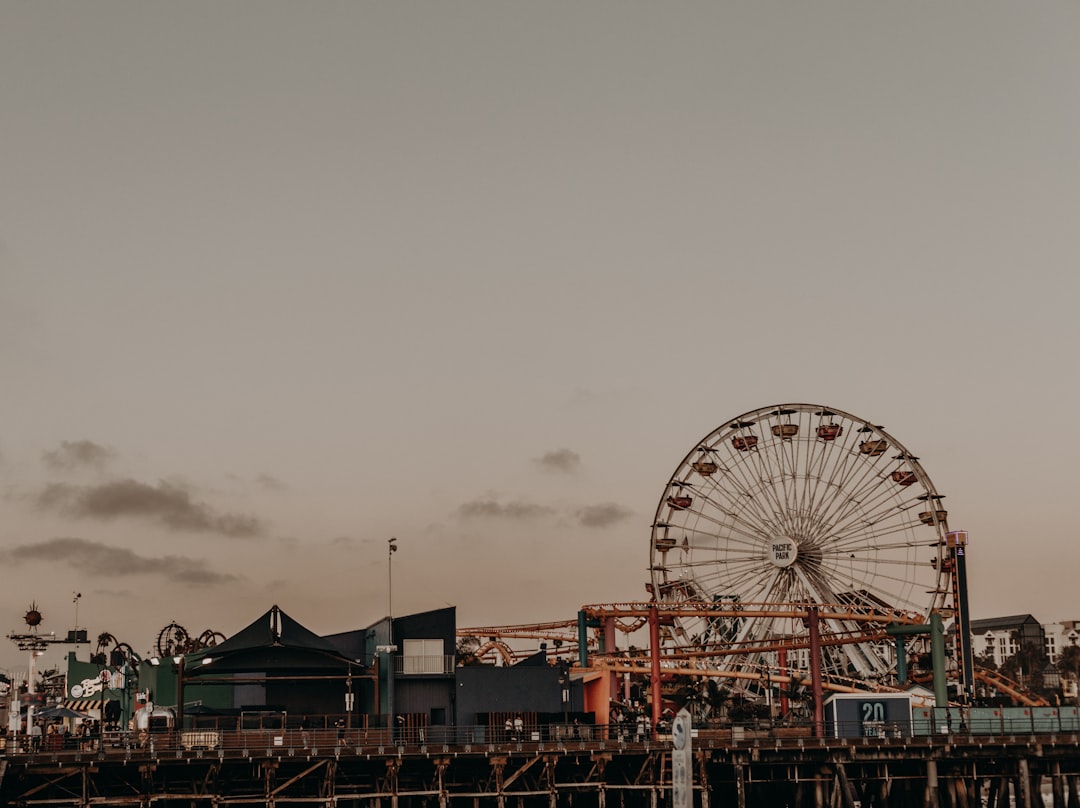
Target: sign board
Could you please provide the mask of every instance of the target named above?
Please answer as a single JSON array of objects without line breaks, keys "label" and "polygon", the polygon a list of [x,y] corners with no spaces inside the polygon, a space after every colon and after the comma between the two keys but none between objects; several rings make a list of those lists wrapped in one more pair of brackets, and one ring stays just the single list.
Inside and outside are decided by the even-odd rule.
[{"label": "sign board", "polygon": [[672,734],[672,808],[693,808],[693,769],[692,746],[692,722],[690,713],[684,708],[674,717],[671,730]]}]

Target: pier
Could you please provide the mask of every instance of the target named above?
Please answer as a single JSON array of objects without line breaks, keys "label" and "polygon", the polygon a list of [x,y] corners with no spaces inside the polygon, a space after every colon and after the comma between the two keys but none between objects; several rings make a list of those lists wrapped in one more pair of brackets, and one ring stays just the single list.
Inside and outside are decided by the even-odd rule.
[{"label": "pier", "polygon": [[[622,738],[562,739],[484,742],[426,742],[417,736],[399,743],[384,732],[359,730],[310,734],[294,731],[197,731],[161,733],[74,749],[6,750],[0,761],[0,804],[21,808],[32,806],[185,806],[189,808],[248,805],[389,808],[552,808],[575,805],[603,808],[659,808],[672,805],[671,738]],[[787,806],[794,808],[979,808],[1035,808],[1047,802],[1055,808],[1079,808],[1080,733],[839,738],[785,737],[781,731],[738,730],[700,731],[693,741],[693,806],[708,808]]]}]

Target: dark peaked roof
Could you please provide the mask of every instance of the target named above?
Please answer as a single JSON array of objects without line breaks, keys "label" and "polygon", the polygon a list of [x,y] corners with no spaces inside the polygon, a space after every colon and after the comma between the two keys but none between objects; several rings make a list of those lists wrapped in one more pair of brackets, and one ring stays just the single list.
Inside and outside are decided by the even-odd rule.
[{"label": "dark peaked roof", "polygon": [[215,657],[235,652],[266,648],[279,648],[317,651],[336,656],[340,655],[338,649],[331,643],[315,634],[274,605],[273,607],[252,623],[223,642],[208,649],[206,653]]},{"label": "dark peaked roof", "polygon": [[1038,624],[1038,621],[1030,614],[1023,614],[1021,615],[1013,615],[994,618],[988,618],[972,620],[970,624],[972,633],[981,633],[989,630],[1002,629],[1024,625],[1030,623]]}]

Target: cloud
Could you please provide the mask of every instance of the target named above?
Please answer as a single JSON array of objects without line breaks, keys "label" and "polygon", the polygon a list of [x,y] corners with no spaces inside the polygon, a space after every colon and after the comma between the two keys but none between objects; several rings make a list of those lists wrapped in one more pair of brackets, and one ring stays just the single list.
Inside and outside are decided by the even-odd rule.
[{"label": "cloud", "polygon": [[42,452],[42,459],[45,465],[52,471],[70,471],[86,467],[98,469],[102,468],[115,456],[115,452],[88,440],[63,441],[56,450]]},{"label": "cloud", "polygon": [[555,512],[553,508],[536,504],[519,501],[503,504],[491,499],[485,499],[464,503],[458,507],[458,513],[464,518],[505,518],[519,520],[535,519],[550,515]]},{"label": "cloud", "polygon": [[278,492],[287,490],[288,486],[284,482],[268,474],[260,474],[255,479],[256,484],[260,487],[268,491]]},{"label": "cloud", "polygon": [[533,461],[545,470],[556,472],[567,473],[575,471],[580,465],[581,460],[579,454],[569,449],[564,448],[548,452]]},{"label": "cloud", "polygon": [[582,507],[576,511],[575,515],[579,523],[585,527],[606,527],[629,518],[633,515],[633,511],[614,503],[604,503],[600,504]]},{"label": "cloud", "polygon": [[95,486],[76,486],[60,483],[48,484],[36,497],[38,507],[73,517],[106,520],[122,517],[148,518],[156,521],[171,530],[221,534],[233,537],[251,537],[261,533],[263,525],[254,517],[241,514],[218,514],[206,504],[193,500],[189,491],[183,486],[162,481],[155,486],[144,484],[128,478]]},{"label": "cloud", "polygon": [[83,573],[92,575],[118,577],[137,575],[159,574],[177,582],[196,585],[225,583],[237,580],[237,576],[209,569],[205,561],[181,556],[166,556],[154,558],[139,555],[129,549],[109,546],[101,542],[72,537],[68,538],[55,538],[42,543],[21,545],[0,553],[0,558],[6,563],[14,565],[34,562],[63,563]]}]

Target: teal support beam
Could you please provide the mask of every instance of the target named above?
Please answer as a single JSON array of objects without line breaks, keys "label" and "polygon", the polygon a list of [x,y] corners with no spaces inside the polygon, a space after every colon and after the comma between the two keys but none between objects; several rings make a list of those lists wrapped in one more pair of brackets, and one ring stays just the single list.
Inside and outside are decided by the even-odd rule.
[{"label": "teal support beam", "polygon": [[945,644],[942,618],[939,613],[935,612],[930,615],[931,635],[931,650],[934,675],[934,687],[935,699],[937,706],[948,707],[948,696],[945,672]]},{"label": "teal support beam", "polygon": [[585,610],[579,610],[578,615],[578,641],[579,663],[582,668],[587,668],[589,664],[588,657],[588,635],[587,631],[588,625],[587,616]]},{"label": "teal support beam", "polygon": [[[945,644],[942,618],[939,613],[935,612],[930,615],[930,625],[906,625],[892,624],[886,627],[886,633],[897,638],[898,652],[898,677],[900,670],[900,664],[899,660],[902,656],[900,638],[907,635],[931,634],[931,658],[932,662],[935,700],[938,707],[948,707],[948,695],[945,668]],[[905,679],[906,677],[906,660],[905,662]]]},{"label": "teal support beam", "polygon": [[902,687],[907,681],[906,641],[902,635],[895,636],[897,667],[897,675],[898,685]]},{"label": "teal support beam", "polygon": [[[588,628],[602,628],[600,620],[595,618],[589,619],[585,610],[579,610],[578,615],[578,642],[579,662],[580,666],[584,668],[589,666],[588,645]],[[607,650],[602,644],[601,650]]]}]

